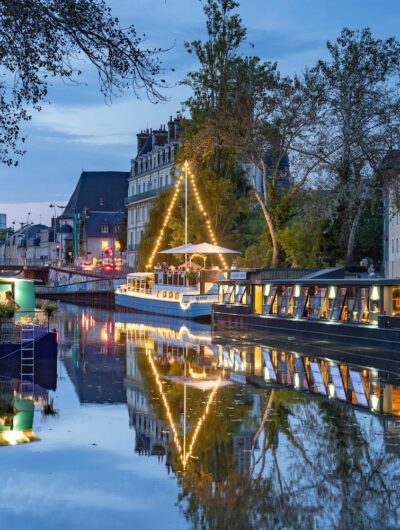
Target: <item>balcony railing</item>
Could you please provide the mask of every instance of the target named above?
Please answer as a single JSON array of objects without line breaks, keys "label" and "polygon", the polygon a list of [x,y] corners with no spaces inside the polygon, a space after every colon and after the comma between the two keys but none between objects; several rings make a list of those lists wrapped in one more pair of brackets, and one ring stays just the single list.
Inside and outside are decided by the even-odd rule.
[{"label": "balcony railing", "polygon": [[125,198],[125,205],[138,202],[147,199],[152,198],[158,195],[159,191],[158,189],[154,189],[144,192],[129,196],[129,197]]},{"label": "balcony railing", "polygon": [[[19,311],[14,314],[14,316],[7,319],[0,319],[0,344],[5,344],[9,343],[16,344],[20,344],[23,339],[27,340],[33,337],[34,340],[41,338],[49,332],[49,320],[45,311],[36,309],[35,311]],[[28,328],[32,328],[32,331],[28,332]]]}]

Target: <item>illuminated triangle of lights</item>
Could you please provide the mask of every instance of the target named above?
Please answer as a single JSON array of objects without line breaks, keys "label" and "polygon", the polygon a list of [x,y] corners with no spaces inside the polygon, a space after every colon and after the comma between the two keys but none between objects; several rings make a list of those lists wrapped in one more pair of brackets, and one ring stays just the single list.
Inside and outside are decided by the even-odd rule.
[{"label": "illuminated triangle of lights", "polygon": [[[176,181],[173,195],[169,206],[154,247],[146,266],[147,270],[153,268],[154,259],[161,246],[165,232],[165,230],[168,224],[178,199],[179,194],[181,189],[181,185],[184,179],[184,174],[182,173]],[[211,225],[210,219],[201,199],[197,186],[194,173],[188,168],[188,179],[191,184],[197,207],[204,219],[209,236],[213,245],[218,245],[214,231]],[[229,268],[222,254],[218,254],[220,262],[225,269]]]},{"label": "illuminated triangle of lights", "polygon": [[183,454],[182,448],[169,405],[167,398],[164,392],[162,383],[154,361],[151,348],[145,348],[145,352],[154,375],[162,400],[173,435],[174,442],[182,462],[184,469],[192,455],[194,447],[203,424],[209,413],[210,406],[218,389],[218,386],[221,380],[220,376],[216,381],[216,383],[208,396],[204,412],[198,419],[189,444],[189,449],[187,454]]}]

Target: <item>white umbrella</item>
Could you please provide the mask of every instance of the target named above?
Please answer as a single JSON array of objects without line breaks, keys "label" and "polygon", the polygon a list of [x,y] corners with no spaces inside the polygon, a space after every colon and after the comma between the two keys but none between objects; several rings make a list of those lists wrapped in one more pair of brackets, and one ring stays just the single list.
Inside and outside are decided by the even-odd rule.
[{"label": "white umbrella", "polygon": [[191,244],[183,245],[159,252],[162,254],[180,254],[178,253],[187,254],[240,254],[240,252],[222,247],[217,245],[213,245],[209,243],[204,242],[199,244]]},{"label": "white umbrella", "polygon": [[192,246],[195,246],[190,243],[189,244],[183,245],[176,247],[175,247],[162,251],[158,252],[161,254],[186,254],[191,252],[191,251],[187,249],[194,247]]}]

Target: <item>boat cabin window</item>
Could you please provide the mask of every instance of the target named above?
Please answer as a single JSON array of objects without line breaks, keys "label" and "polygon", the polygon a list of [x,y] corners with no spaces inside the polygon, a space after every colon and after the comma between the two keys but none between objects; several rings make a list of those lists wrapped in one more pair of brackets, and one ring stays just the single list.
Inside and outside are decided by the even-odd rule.
[{"label": "boat cabin window", "polygon": [[327,288],[315,287],[310,287],[309,308],[309,318],[314,319],[327,318],[326,296],[327,292]]},{"label": "boat cabin window", "polygon": [[280,291],[278,299],[278,315],[282,317],[291,316],[293,315],[293,301],[292,296],[293,288],[289,286],[280,287]]},{"label": "boat cabin window", "polygon": [[234,285],[225,285],[226,289],[223,293],[223,302],[228,303],[232,303],[233,299],[232,301],[233,295],[232,297],[234,290]]},{"label": "boat cabin window", "polygon": [[296,318],[301,318],[305,316],[306,308],[308,302],[309,288],[307,287],[302,287],[297,290],[295,286],[293,301],[293,316]]},{"label": "boat cabin window", "polygon": [[244,285],[237,285],[235,288],[234,298],[234,302],[237,304],[246,304],[247,302],[246,296],[247,292],[246,286]]},{"label": "boat cabin window", "polygon": [[346,303],[347,289],[339,287],[334,289],[333,298],[332,295],[331,288],[329,291],[328,314],[329,320],[338,321],[342,319],[347,321],[347,310]]},{"label": "boat cabin window", "polygon": [[151,288],[153,284],[153,279],[151,275],[147,275],[145,276],[138,276],[128,277],[128,290],[136,292],[150,294],[151,292]]},{"label": "boat cabin window", "polygon": [[392,316],[400,316],[400,287],[393,287],[392,290]]},{"label": "boat cabin window", "polygon": [[372,324],[378,324],[378,317],[381,312],[381,305],[380,288],[377,286],[373,286],[370,288],[369,299],[369,322]]},{"label": "boat cabin window", "polygon": [[359,322],[366,323],[369,321],[368,300],[368,288],[349,287],[347,291],[348,295],[347,304],[347,321],[352,322],[358,323]]},{"label": "boat cabin window", "polygon": [[264,285],[263,296],[263,314],[276,314],[277,312],[277,306],[275,313],[273,312],[275,308],[275,302],[277,287],[268,285]]}]

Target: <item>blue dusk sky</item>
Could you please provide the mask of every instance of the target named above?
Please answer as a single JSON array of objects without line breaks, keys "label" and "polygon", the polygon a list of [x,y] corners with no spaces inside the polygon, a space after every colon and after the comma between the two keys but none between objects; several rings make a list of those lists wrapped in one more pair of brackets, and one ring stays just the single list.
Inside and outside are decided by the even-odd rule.
[{"label": "blue dusk sky", "polygon": [[[157,127],[178,111],[181,103],[188,94],[188,89],[175,85],[192,69],[196,68],[196,60],[184,50],[183,41],[204,36],[204,18],[200,0],[109,0],[109,4],[123,25],[134,24],[139,32],[148,35],[148,45],[172,49],[163,55],[164,66],[176,69],[167,79],[173,87],[166,91],[168,102],[156,105],[127,93],[108,105],[100,94],[95,70],[88,65],[82,64],[84,74],[79,85],[70,85],[54,79],[49,96],[50,104],[44,104],[42,112],[34,114],[31,123],[23,125],[23,132],[27,137],[27,154],[21,159],[18,167],[0,166],[0,211],[8,214],[8,223],[25,220],[29,211],[34,222],[48,222],[51,215],[50,203],[64,204],[72,192],[82,170],[114,170],[129,171],[131,158],[135,156],[136,134],[142,128]],[[239,11],[248,30],[248,41],[255,45],[254,49],[244,45],[242,53],[253,53],[267,60],[278,61],[280,70],[285,74],[299,73],[307,66],[311,66],[320,58],[326,57],[325,42],[336,38],[344,26],[357,29],[369,26],[378,38],[399,37],[400,19],[400,1],[393,0],[242,0]]]}]

